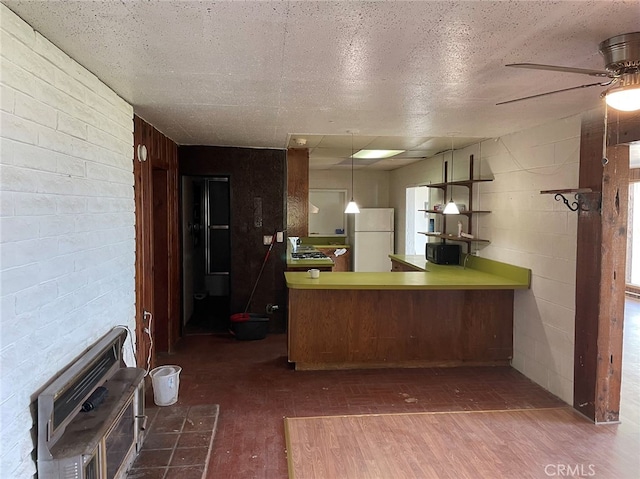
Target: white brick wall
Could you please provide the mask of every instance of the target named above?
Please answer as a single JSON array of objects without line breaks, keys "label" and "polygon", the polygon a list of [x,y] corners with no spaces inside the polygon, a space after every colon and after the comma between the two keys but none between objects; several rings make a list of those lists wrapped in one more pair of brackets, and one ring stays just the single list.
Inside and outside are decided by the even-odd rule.
[{"label": "white brick wall", "polygon": [[[0,5],[1,62],[0,83],[0,355],[1,363],[0,400],[0,477],[29,477],[35,473],[31,429],[36,432],[31,406],[41,388],[84,350],[116,325],[125,325],[133,330],[135,322],[134,260],[133,137],[133,112],[131,107],[96,78],[26,24],[4,6]],[[133,364],[132,349],[127,342],[125,353],[128,364]]]}]

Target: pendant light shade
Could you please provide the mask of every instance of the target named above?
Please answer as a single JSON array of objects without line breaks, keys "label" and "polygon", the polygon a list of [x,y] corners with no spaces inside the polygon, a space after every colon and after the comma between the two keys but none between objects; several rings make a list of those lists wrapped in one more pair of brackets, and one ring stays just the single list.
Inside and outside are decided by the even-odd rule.
[{"label": "pendant light shade", "polygon": [[[452,192],[452,188],[449,187],[451,192],[450,196],[450,200],[445,207],[442,214],[453,215],[459,215],[459,210],[456,204],[453,200]],[[453,142],[453,136],[451,139],[451,179],[447,178],[447,182],[451,182],[453,179],[453,159],[454,155]]]},{"label": "pendant light shade", "polygon": [[361,212],[360,211],[355,201],[352,199],[348,204],[345,210],[345,213],[349,214],[353,214]]},{"label": "pendant light shade", "polygon": [[360,212],[359,208],[354,199],[353,193],[354,191],[354,177],[353,173],[354,165],[354,159],[353,136],[353,132],[351,133],[352,139],[352,143],[351,166],[351,189],[352,195],[351,200],[348,204],[345,210],[345,214],[355,214]]},{"label": "pendant light shade", "polygon": [[443,214],[448,214],[455,215],[459,214],[459,210],[456,204],[452,200],[447,203],[447,204],[444,210],[443,209]]}]

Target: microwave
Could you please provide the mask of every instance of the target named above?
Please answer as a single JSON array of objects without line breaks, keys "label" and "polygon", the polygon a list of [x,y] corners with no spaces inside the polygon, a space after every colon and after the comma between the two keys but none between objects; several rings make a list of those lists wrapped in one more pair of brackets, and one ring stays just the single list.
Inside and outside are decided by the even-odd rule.
[{"label": "microwave", "polygon": [[450,265],[460,265],[460,245],[455,245],[439,243],[426,243],[426,259],[430,262],[437,264]]}]

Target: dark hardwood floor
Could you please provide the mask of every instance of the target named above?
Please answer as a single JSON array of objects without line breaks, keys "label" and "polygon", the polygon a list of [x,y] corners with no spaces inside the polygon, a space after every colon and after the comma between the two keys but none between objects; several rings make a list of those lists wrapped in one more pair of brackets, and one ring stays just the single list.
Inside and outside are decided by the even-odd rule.
[{"label": "dark hardwood floor", "polygon": [[[468,411],[547,408],[567,405],[510,367],[403,369],[328,371],[294,371],[286,358],[286,335],[270,335],[264,340],[242,342],[225,335],[189,335],[178,343],[175,354],[159,356],[159,364],[177,364],[182,366],[178,406],[220,404],[220,414],[207,478],[247,478],[278,479],[288,477],[283,417],[436,411]],[[622,424],[598,427],[617,428],[622,432],[617,453],[625,451],[625,438],[640,433],[638,418],[640,390],[640,301],[628,300],[625,324],[625,350],[621,414]],[[148,402],[153,403],[150,386]]]}]

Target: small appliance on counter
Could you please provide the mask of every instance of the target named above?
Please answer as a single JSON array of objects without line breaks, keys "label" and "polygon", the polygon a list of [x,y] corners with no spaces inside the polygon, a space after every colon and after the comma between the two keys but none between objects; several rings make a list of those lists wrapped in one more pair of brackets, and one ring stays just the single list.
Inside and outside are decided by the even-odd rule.
[{"label": "small appliance on counter", "polygon": [[426,259],[430,262],[437,264],[448,265],[460,265],[460,245],[456,245],[440,243],[426,243]]}]

